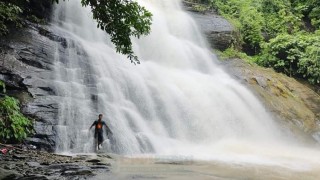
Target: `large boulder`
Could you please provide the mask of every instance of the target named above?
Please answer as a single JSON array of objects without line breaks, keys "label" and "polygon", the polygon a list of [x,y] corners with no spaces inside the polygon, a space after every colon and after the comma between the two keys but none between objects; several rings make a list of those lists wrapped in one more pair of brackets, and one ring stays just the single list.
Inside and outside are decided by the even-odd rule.
[{"label": "large boulder", "polygon": [[231,47],[232,43],[235,38],[234,28],[233,27],[227,20],[220,16],[213,14],[211,14],[191,13],[194,18],[198,24],[199,24],[201,29],[204,33],[206,35],[207,39],[210,44],[212,48],[217,49],[222,51],[230,47]]},{"label": "large boulder", "polygon": [[[264,104],[266,107],[284,127],[289,127],[294,134],[298,137],[307,136],[316,141],[320,142],[320,97],[318,93],[311,88],[303,83],[300,82],[283,74],[275,72],[274,70],[265,68],[252,64],[247,63],[240,59],[223,60],[223,63],[227,71],[237,79],[250,88]],[[303,140],[309,139],[307,138]]]}]

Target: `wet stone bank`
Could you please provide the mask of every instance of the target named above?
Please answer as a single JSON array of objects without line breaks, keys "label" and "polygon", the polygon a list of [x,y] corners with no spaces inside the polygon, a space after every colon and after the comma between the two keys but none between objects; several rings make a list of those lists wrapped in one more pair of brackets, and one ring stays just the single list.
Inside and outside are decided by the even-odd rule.
[{"label": "wet stone bank", "polygon": [[36,150],[25,149],[25,150],[15,147],[16,148],[5,147],[1,146],[1,149],[8,149],[8,152],[0,154],[0,179],[3,180],[32,180],[36,179],[38,180],[55,179],[59,180],[63,179],[67,180],[80,179],[87,179],[94,178],[98,174],[105,173],[110,171],[112,158],[108,155],[103,154],[99,155],[85,155],[69,156],[54,154]]}]

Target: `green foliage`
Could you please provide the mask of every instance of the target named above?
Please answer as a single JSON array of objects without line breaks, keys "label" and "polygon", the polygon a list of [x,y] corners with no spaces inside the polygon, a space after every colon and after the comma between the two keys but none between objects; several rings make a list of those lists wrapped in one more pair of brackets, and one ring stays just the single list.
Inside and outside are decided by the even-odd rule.
[{"label": "green foliage", "polygon": [[212,7],[208,6],[209,0],[186,0],[184,1],[190,8],[191,6],[192,10],[197,12],[204,13],[210,10],[211,8]]},{"label": "green foliage", "polygon": [[103,30],[107,32],[111,37],[111,41],[115,44],[117,52],[127,55],[131,62],[135,63],[139,63],[138,57],[134,55],[132,48],[132,43],[130,37],[133,36],[138,38],[142,35],[146,35],[150,32],[151,20],[152,14],[143,7],[138,4],[137,2],[130,0],[82,0],[82,6],[90,6],[93,14],[93,18],[98,21],[98,27]]},{"label": "green foliage", "polygon": [[320,1],[310,0],[305,1],[303,0],[298,1],[288,0],[211,0],[211,5],[218,10],[220,14],[229,19],[232,19],[232,21],[241,34],[239,42],[244,46],[250,47],[254,54],[258,54],[260,49],[261,44],[269,39],[274,38],[280,34],[293,34],[305,29],[307,21],[312,21],[312,25],[320,27],[316,24],[320,22],[320,11]]},{"label": "green foliage", "polygon": [[[314,45],[306,47],[306,49],[304,55],[299,62],[299,73],[303,75],[304,77],[308,78],[309,82],[310,82],[313,84],[320,84],[320,48],[319,43],[318,44],[319,45]],[[320,38],[318,38],[318,42],[320,39]]]},{"label": "green foliage", "polygon": [[250,6],[245,6],[240,12],[239,20],[241,24],[241,29],[240,29],[243,40],[246,44],[249,44],[252,49],[258,48],[259,50],[261,41],[263,41],[262,30],[263,19],[261,13],[260,13],[254,8]]},{"label": "green foliage", "polygon": [[246,53],[242,52],[241,52],[233,47],[229,48],[222,52],[218,52],[219,57],[223,59],[238,58],[242,59],[249,63],[253,63],[255,62],[255,58],[252,57],[247,55]]},{"label": "green foliage", "polygon": [[192,7],[194,11],[201,12],[203,13],[207,11],[208,9],[209,11],[209,7],[202,4],[194,4]]},{"label": "green foliage", "polygon": [[301,20],[303,16],[303,15],[296,10],[292,3],[288,0],[263,0],[261,3],[261,10],[259,10],[263,13],[264,19],[264,29],[268,36],[272,38],[277,36],[277,34],[282,33],[293,33],[299,31],[299,30],[302,25],[302,21]]},{"label": "green foliage", "polygon": [[309,16],[310,20],[311,18],[312,25],[316,27],[318,30],[320,27],[320,5],[317,5],[319,6],[313,8],[310,13]]},{"label": "green foliage", "polygon": [[28,135],[32,133],[32,122],[27,118],[21,114],[18,100],[12,97],[6,96],[2,99],[0,99],[0,140],[6,142],[10,141],[11,142],[20,142],[25,139]]},{"label": "green foliage", "polygon": [[287,34],[279,35],[264,45],[264,49],[262,55],[258,60],[258,64],[269,67],[272,67],[279,72],[283,72],[291,76],[302,77],[307,78],[312,84],[320,83],[320,35],[302,33],[300,34],[291,35]]},{"label": "green foliage", "polygon": [[19,16],[22,12],[22,9],[18,6],[10,3],[0,2],[0,36],[3,35],[7,34],[9,32],[8,29],[8,25],[14,25],[17,27],[21,27],[21,20]]},{"label": "green foliage", "polygon": [[209,0],[212,7],[218,10],[218,12],[232,22],[234,26],[239,34],[238,39],[234,45],[235,49],[228,49],[222,54],[225,56],[233,56],[245,59],[250,59],[238,51],[243,51],[250,55],[259,56],[251,58],[250,62],[254,61],[261,65],[273,68],[279,72],[282,72],[290,76],[305,78],[312,84],[320,84],[320,61],[319,63],[320,35],[319,31],[320,25],[320,1],[316,0]]},{"label": "green foliage", "polygon": [[295,10],[300,13],[303,14],[304,18],[311,22],[311,24],[315,30],[320,28],[320,1],[318,0],[291,0],[292,4],[295,6]]}]

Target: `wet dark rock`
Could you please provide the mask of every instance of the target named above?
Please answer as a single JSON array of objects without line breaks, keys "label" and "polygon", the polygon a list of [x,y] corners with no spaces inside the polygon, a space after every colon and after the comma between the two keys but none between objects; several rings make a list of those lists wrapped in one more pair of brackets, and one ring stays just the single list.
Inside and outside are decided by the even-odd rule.
[{"label": "wet dark rock", "polygon": [[57,123],[55,119],[57,119],[58,108],[56,103],[51,101],[50,99],[40,99],[38,100],[34,100],[34,101],[27,104],[23,109],[24,112],[35,119],[39,122],[43,122],[45,126],[46,125],[56,125]]},{"label": "wet dark rock", "polygon": [[98,164],[86,161],[94,159],[94,158],[90,156],[80,156],[80,159],[76,156],[68,156],[50,153],[41,151],[33,150],[27,150],[23,151],[17,149],[10,152],[5,155],[0,156],[0,179],[6,178],[11,180],[12,179],[86,179],[93,176],[97,173],[102,173],[110,171],[110,164],[107,160],[107,158],[102,159],[104,163]]},{"label": "wet dark rock", "polygon": [[22,84],[23,78],[20,76],[16,74],[12,74],[11,72],[4,69],[0,67],[0,80],[4,81],[5,83],[6,81],[6,88],[9,89],[20,89],[18,90],[26,89],[26,87]]},{"label": "wet dark rock", "polygon": [[236,35],[235,30],[232,24],[224,18],[216,13],[212,11],[202,12],[197,12],[195,11],[187,5],[185,3],[185,7],[189,12],[189,13],[195,20],[200,27],[203,32],[206,36],[208,41],[212,47],[212,48],[217,49],[222,51],[230,47],[235,39],[236,39]]},{"label": "wet dark rock", "polygon": [[222,51],[228,48],[232,45],[233,41],[235,38],[234,28],[233,27],[227,20],[220,16],[213,14],[206,14],[192,13],[192,15],[196,21],[200,26],[201,30],[204,32],[207,37],[207,39],[211,46],[214,48]]},{"label": "wet dark rock", "polygon": [[54,136],[56,133],[54,129],[54,127],[55,126],[51,125],[41,122],[35,122],[34,127],[35,133],[36,133],[35,137],[40,138],[45,138]]},{"label": "wet dark rock", "polygon": [[[18,60],[30,66],[33,66],[37,68],[49,70],[52,66],[52,62],[48,61],[46,61],[46,54],[43,54],[43,52],[40,56],[33,47],[25,47],[27,48],[23,48],[18,51],[17,56],[17,60]],[[34,61],[35,56],[37,59],[37,61]]]},{"label": "wet dark rock", "polygon": [[55,141],[53,136],[51,137],[44,137],[38,138],[34,137],[28,138],[24,141],[29,144],[34,144],[32,145],[36,146],[36,148],[40,150],[44,150],[49,152],[53,152],[55,147]]}]

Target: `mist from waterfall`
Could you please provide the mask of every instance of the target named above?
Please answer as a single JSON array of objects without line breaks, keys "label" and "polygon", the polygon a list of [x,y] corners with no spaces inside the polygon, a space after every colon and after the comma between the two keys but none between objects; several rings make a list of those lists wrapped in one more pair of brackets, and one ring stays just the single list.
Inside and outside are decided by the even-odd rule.
[{"label": "mist from waterfall", "polygon": [[[57,129],[57,152],[74,153],[88,153],[93,152],[93,133],[87,130],[100,113],[104,114],[104,119],[113,132],[112,142],[106,142],[103,147],[105,151],[126,155],[164,155],[191,156],[196,159],[212,159],[230,161],[242,161],[260,163],[278,163],[284,165],[292,165],[292,159],[299,159],[299,166],[309,164],[305,162],[319,163],[319,157],[313,158],[319,152],[312,150],[307,150],[297,145],[291,145],[292,138],[283,133],[259,101],[248,89],[232,78],[218,65],[218,60],[210,51],[198,27],[192,18],[182,9],[180,0],[142,0],[138,2],[152,12],[153,16],[152,34],[140,39],[133,39],[134,51],[141,61],[141,65],[133,65],[125,56],[117,54],[114,47],[106,33],[98,29],[92,17],[90,9],[81,7],[80,0],[71,0],[65,2],[61,2],[55,8],[52,28],[68,40],[63,44],[57,42],[55,65],[55,80],[54,84],[59,104],[59,125]],[[307,151],[311,155],[305,156],[299,155],[303,151]]]}]

